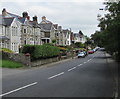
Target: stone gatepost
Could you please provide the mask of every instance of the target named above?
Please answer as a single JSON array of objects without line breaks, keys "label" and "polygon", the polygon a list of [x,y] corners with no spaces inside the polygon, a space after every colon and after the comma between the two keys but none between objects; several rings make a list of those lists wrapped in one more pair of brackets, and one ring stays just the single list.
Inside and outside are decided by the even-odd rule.
[{"label": "stone gatepost", "polygon": [[25,54],[25,60],[26,58],[25,62],[28,67],[31,67],[31,55],[28,53]]}]

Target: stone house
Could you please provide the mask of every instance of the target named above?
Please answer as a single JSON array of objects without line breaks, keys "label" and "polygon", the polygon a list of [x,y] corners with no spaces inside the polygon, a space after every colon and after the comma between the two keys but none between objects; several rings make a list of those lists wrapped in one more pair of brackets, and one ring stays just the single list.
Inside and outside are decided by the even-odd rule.
[{"label": "stone house", "polygon": [[51,21],[47,20],[45,16],[44,17],[43,15],[42,20],[39,25],[41,27],[41,31],[44,32],[44,37],[41,38],[42,42],[45,43],[52,43],[52,41],[56,39],[55,36],[55,29],[54,25]]},{"label": "stone house", "polygon": [[30,17],[29,17],[27,12],[23,12],[22,17],[11,13],[7,12],[5,8],[4,10],[3,8],[2,15],[0,15],[0,21],[1,19],[0,24],[0,47],[3,48],[7,48],[11,50],[16,53],[19,53],[19,48],[23,46],[24,45],[28,44],[33,45],[41,45],[42,43],[41,38],[45,36],[44,35],[42,31],[41,32],[41,27],[38,25],[37,20],[37,16],[35,16],[33,17],[33,21],[30,20]]},{"label": "stone house", "polygon": [[0,18],[0,20],[2,20],[0,23],[0,44],[1,46],[0,47],[3,48],[7,48],[15,52],[16,53],[20,52],[19,51],[20,40],[21,32],[21,23],[17,20],[17,16],[15,17],[14,18],[11,14],[7,13],[8,12],[4,9],[3,8],[2,14]]},{"label": "stone house", "polygon": [[35,16],[33,17],[33,21],[30,20],[27,12],[23,12],[23,17],[20,17],[19,19],[22,24],[21,29],[21,46],[28,44],[31,45],[41,45],[42,44],[41,37],[42,34],[41,29],[37,22],[37,16]]},{"label": "stone house", "polygon": [[58,26],[58,24],[54,24],[55,30],[55,35],[56,41],[56,45],[63,45],[63,39],[62,26]]}]

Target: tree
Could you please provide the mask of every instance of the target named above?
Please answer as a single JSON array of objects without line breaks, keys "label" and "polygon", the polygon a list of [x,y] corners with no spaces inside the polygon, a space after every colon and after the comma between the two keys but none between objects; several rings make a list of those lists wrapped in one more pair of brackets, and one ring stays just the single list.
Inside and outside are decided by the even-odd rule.
[{"label": "tree", "polygon": [[103,17],[102,18],[99,14],[98,17],[98,19],[100,22],[98,26],[99,28],[100,26],[100,31],[96,31],[96,33],[92,35],[91,36],[94,41],[101,46],[105,47],[108,52],[113,55],[118,59],[116,60],[120,60],[120,36],[119,32],[120,28],[120,1],[116,2],[112,2],[108,1],[109,2],[103,3],[106,5],[105,10],[109,12],[108,14],[107,14]]}]

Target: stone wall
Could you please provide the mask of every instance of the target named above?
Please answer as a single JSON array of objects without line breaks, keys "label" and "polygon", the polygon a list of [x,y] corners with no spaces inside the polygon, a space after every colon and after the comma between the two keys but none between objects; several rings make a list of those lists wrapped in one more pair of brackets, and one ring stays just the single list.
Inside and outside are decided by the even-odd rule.
[{"label": "stone wall", "polygon": [[45,64],[51,63],[54,62],[59,61],[58,57],[54,57],[54,58],[43,59],[31,62],[31,66],[39,66]]},{"label": "stone wall", "polygon": [[58,61],[69,58],[71,58],[75,57],[75,53],[71,54],[69,51],[69,54],[68,52],[66,56],[54,57],[55,58],[42,59],[34,61],[31,62],[30,55],[28,54],[22,54],[8,53],[3,53],[2,55],[2,59],[9,59],[14,61],[19,62],[25,65],[30,67],[33,66],[40,66],[41,65],[50,63]]},{"label": "stone wall", "polygon": [[4,59],[11,60],[22,63],[23,64],[29,66],[30,64],[30,56],[26,56],[25,54],[20,54],[12,53],[0,52],[2,56],[1,58]]}]

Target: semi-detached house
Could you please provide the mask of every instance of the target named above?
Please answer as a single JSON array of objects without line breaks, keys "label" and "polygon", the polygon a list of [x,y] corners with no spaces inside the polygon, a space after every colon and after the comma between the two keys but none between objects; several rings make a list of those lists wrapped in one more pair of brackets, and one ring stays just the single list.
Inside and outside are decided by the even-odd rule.
[{"label": "semi-detached house", "polygon": [[42,44],[41,37],[42,36],[44,36],[41,31],[41,29],[37,22],[36,17],[37,16],[33,17],[33,21],[31,21],[29,17],[27,12],[24,12],[22,17],[11,13],[7,12],[5,8],[4,10],[3,8],[2,15],[0,15],[0,21],[1,19],[0,24],[0,47],[3,48],[7,48],[11,50],[16,53],[19,53],[19,48],[23,46],[24,45],[28,44],[33,45],[40,45]]}]

